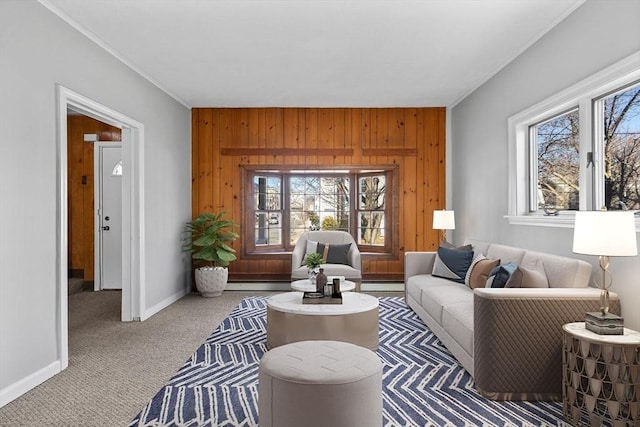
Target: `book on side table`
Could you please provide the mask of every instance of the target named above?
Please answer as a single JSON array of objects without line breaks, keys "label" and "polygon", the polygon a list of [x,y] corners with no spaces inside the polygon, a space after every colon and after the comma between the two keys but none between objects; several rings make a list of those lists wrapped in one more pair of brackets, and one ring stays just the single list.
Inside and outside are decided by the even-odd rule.
[{"label": "book on side table", "polygon": [[342,293],[334,294],[331,296],[325,296],[321,293],[315,292],[304,292],[302,302],[304,304],[342,304]]}]

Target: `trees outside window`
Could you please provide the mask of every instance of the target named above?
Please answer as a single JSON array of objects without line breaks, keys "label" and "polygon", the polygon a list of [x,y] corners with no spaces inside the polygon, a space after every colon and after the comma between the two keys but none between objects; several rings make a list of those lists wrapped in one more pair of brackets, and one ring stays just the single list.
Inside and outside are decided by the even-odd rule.
[{"label": "trees outside window", "polygon": [[537,125],[531,126],[531,140],[536,142],[536,164],[532,176],[538,183],[534,186],[537,190],[534,194],[535,200],[531,205],[541,209],[552,207],[565,210],[579,210],[579,114],[577,109],[550,119]]},{"label": "trees outside window", "polygon": [[386,184],[385,176],[381,175],[373,175],[359,177],[358,192],[358,218],[359,222],[358,227],[359,232],[356,240],[359,244],[376,245],[384,244]]},{"label": "trees outside window", "polygon": [[[599,98],[592,99],[593,119],[581,116],[580,108],[575,108],[529,127],[529,138],[531,146],[530,201],[531,210],[535,211],[550,206],[563,210],[580,210],[580,198],[584,194],[579,185],[581,173],[594,183],[590,203],[594,208],[605,207],[609,210],[630,209],[640,209],[640,84],[636,83]],[[581,136],[580,123],[592,125],[592,141],[587,141]],[[586,161],[581,164],[580,150],[587,151]]]},{"label": "trees outside window", "polygon": [[604,204],[609,210],[618,209],[629,209],[636,210],[640,209],[640,83],[616,94],[608,96],[598,101],[599,105],[596,111],[602,110],[603,130],[601,137],[603,141],[604,163],[602,178],[604,182]]},{"label": "trees outside window", "polygon": [[363,171],[358,169],[337,171],[327,170],[306,171],[284,170],[280,166],[271,170],[246,170],[245,182],[251,182],[251,193],[245,200],[245,214],[255,219],[249,233],[244,233],[245,240],[244,244],[250,253],[278,252],[291,250],[302,233],[309,230],[341,230],[351,233],[362,251],[389,253],[391,246],[389,229],[394,212],[388,193],[396,168]]}]

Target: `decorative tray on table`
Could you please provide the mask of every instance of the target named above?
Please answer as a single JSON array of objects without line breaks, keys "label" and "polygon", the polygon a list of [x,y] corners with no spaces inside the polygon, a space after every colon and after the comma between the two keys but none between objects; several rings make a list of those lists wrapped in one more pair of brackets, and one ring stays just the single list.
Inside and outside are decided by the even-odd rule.
[{"label": "decorative tray on table", "polygon": [[321,293],[317,292],[304,292],[302,303],[305,304],[342,304],[342,297],[341,293],[335,294],[331,296],[325,296]]}]

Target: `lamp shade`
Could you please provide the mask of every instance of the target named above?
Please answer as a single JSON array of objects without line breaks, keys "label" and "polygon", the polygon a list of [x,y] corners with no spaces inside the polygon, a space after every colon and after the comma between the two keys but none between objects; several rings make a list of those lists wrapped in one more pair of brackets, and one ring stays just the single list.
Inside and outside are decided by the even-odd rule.
[{"label": "lamp shade", "polygon": [[454,211],[450,210],[437,210],[433,212],[433,229],[450,230],[455,229],[455,220]]},{"label": "lamp shade", "polygon": [[575,217],[573,248],[574,253],[603,256],[637,256],[637,245],[634,215],[633,211],[577,211]]}]

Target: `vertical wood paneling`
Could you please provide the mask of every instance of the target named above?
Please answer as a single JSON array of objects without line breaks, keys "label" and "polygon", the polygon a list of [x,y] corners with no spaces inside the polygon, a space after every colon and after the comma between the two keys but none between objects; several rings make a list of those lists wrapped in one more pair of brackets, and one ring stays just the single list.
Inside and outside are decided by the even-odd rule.
[{"label": "vertical wood paneling", "polygon": [[[417,247],[418,225],[419,217],[416,213],[418,212],[417,197],[417,180],[419,179],[417,167],[418,160],[417,156],[404,158],[400,176],[401,178],[400,187],[402,194],[402,199],[403,215],[401,219],[403,225],[400,229],[404,240],[400,242],[400,247],[404,249],[406,247]],[[418,135],[417,130],[417,113],[416,109],[408,109],[405,115],[405,137],[408,145],[413,142],[414,146],[406,148],[417,148]]]},{"label": "vertical wood paneling", "polygon": [[428,248],[427,237],[426,233],[427,227],[427,222],[431,223],[431,215],[426,210],[426,203],[428,194],[426,190],[426,177],[425,179],[426,169],[425,162],[426,158],[425,135],[425,113],[424,109],[417,109],[416,114],[417,119],[416,122],[417,132],[416,141],[417,145],[416,184],[416,214],[417,218],[416,229],[416,248]]},{"label": "vertical wood paneling", "polygon": [[[441,178],[439,174],[440,170],[440,162],[444,163],[444,159],[440,159],[440,151],[438,139],[440,135],[440,130],[437,124],[440,116],[439,115],[438,109],[430,109],[425,111],[426,153],[426,177],[427,187],[426,191],[429,196],[427,199],[426,211],[432,215],[433,210],[442,209],[445,203],[445,194],[438,191],[443,188],[444,174]],[[438,242],[436,237],[440,232],[431,228],[432,222],[430,222],[428,228],[430,236],[429,242],[431,251],[436,248]]]},{"label": "vertical wood paneling", "polygon": [[[318,115],[318,108],[311,108],[306,110],[305,119],[305,139],[306,143],[305,148],[310,149],[318,148],[318,122],[319,124]],[[314,166],[318,164],[317,156],[304,156],[304,164],[310,166]]]},{"label": "vertical wood paneling", "polygon": [[[431,229],[432,210],[444,208],[445,187],[444,154],[445,108],[394,108],[390,109],[342,108],[256,108],[252,109],[193,109],[193,116],[193,170],[194,216],[205,210],[229,210],[237,223],[241,223],[243,194],[251,188],[241,188],[241,165],[248,164],[316,166],[320,164],[353,165],[380,165],[397,164],[399,168],[397,197],[400,223],[398,241],[400,251],[396,259],[363,258],[364,278],[397,279],[403,277],[403,251],[426,250],[437,248],[439,233]],[[231,276],[261,279],[266,277],[286,279],[291,272],[288,258],[253,258],[241,259],[231,265]],[[222,155],[221,148],[244,149],[274,149],[274,154],[265,153],[234,155]],[[313,155],[313,149],[353,149],[353,155]],[[277,152],[278,149],[308,150],[305,155]],[[234,246],[241,255],[241,241],[236,241]],[[369,149],[384,150],[364,153]]]}]

